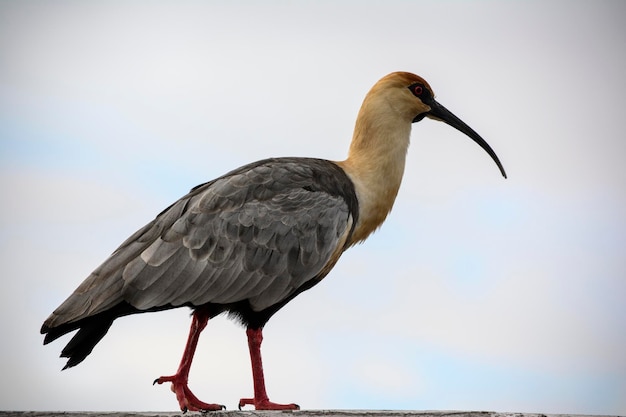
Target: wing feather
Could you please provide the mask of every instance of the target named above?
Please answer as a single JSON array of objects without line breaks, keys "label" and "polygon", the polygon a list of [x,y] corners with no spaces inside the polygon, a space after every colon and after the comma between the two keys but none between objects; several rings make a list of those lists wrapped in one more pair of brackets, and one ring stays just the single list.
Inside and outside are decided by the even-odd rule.
[{"label": "wing feather", "polygon": [[329,161],[292,158],[266,160],[243,167],[213,181],[194,188],[190,193],[164,211],[153,221],[127,239],[75,292],[46,323],[75,321],[102,311],[124,301],[141,310],[184,305],[200,305],[208,303],[230,304],[248,300],[253,311],[261,311],[291,296],[304,284],[325,275],[343,250],[357,210],[338,190],[346,184],[333,184],[333,176],[323,169],[340,170]]}]

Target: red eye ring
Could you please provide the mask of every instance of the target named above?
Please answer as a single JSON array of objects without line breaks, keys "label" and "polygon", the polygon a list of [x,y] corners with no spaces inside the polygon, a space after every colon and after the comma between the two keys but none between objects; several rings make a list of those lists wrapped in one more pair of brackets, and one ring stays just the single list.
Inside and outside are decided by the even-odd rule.
[{"label": "red eye ring", "polygon": [[413,89],[413,93],[417,96],[421,95],[423,92],[423,90],[422,86],[418,85],[415,85]]}]

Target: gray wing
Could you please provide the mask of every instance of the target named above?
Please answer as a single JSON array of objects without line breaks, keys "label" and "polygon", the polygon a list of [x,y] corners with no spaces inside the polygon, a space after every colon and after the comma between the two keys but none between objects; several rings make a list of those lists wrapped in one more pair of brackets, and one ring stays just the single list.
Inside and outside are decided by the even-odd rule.
[{"label": "gray wing", "polygon": [[[320,184],[320,159],[313,167],[298,159],[275,159],[253,164],[199,187],[164,211],[156,219],[129,238],[96,270],[79,287],[53,314],[46,322],[49,327],[78,320],[102,312],[124,300],[141,311],[165,306],[198,305],[209,303],[227,304],[248,300],[253,311],[260,311],[289,297],[308,281],[321,278],[338,258],[352,229],[353,217],[347,200],[338,193],[325,191],[333,186]],[[333,181],[331,174],[323,181]]]}]

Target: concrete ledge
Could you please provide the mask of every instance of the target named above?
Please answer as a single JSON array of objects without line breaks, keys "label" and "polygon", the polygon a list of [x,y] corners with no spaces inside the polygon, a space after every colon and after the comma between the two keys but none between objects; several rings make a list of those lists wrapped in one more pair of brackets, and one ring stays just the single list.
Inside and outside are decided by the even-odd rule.
[{"label": "concrete ledge", "polygon": [[[620,417],[612,416],[560,414],[507,413],[495,412],[453,411],[403,411],[381,410],[299,410],[297,411],[220,411],[203,414],[199,413],[187,413],[186,416],[203,415],[214,417],[567,417],[571,416],[582,417]],[[170,417],[181,416],[182,412],[60,412],[0,411],[0,417]]]}]

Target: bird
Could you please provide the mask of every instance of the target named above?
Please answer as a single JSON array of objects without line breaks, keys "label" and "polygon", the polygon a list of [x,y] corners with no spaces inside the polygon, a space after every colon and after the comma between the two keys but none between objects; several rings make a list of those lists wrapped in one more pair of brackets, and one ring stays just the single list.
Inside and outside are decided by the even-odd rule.
[{"label": "bird", "polygon": [[115,320],[123,316],[186,307],[192,310],[190,331],[179,367],[174,374],[157,378],[153,384],[170,383],[182,411],[214,411],[224,409],[224,405],[200,401],[188,387],[188,377],[199,337],[210,319],[225,313],[246,328],[253,378],[253,396],[239,400],[239,407],[252,406],[258,410],[295,410],[300,408],[296,403],[281,404],[270,401],[266,389],[261,354],[264,327],[270,318],[295,297],[319,283],[328,275],[344,251],[365,239],[381,226],[392,208],[401,184],[413,124],[427,118],[446,123],[471,138],[491,157],[505,179],[506,173],[497,155],[482,137],[437,101],[430,85],[421,77],[409,72],[393,72],[378,80],[366,95],[358,114],[347,158],[341,161],[299,157],[270,158],[248,164],[195,187],[122,243],[43,323],[41,331],[47,344],[70,332],[77,331],[61,352],[61,357],[68,359],[64,370],[82,362],[105,335]]}]

